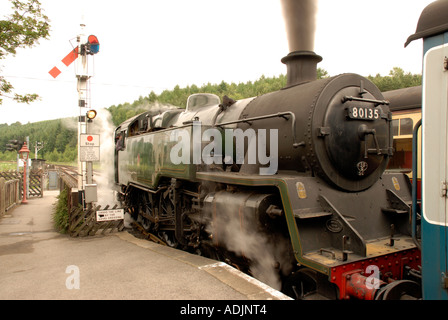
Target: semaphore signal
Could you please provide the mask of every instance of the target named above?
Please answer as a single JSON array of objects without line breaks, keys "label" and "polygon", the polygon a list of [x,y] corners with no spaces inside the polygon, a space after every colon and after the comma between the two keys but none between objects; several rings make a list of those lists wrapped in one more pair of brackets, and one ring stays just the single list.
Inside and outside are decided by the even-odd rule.
[{"label": "semaphore signal", "polygon": [[[81,202],[84,206],[88,201],[85,199],[89,198],[89,202],[96,202],[96,186],[93,182],[93,170],[92,161],[99,161],[99,145],[95,145],[93,156],[86,157],[87,153],[85,149],[81,150],[81,140],[87,134],[93,140],[94,135],[89,132],[89,125],[96,116],[96,111],[91,108],[89,100],[90,92],[88,83],[91,76],[88,73],[88,55],[96,55],[99,51],[100,45],[97,37],[93,35],[86,37],[83,31],[85,24],[81,23],[81,32],[77,37],[77,41],[78,45],[65,56],[58,65],[54,66],[48,73],[54,78],[58,77],[66,68],[76,61],[77,63],[75,70],[77,81],[78,103],[80,114],[78,120],[78,190],[81,192],[83,200]],[[90,142],[91,147],[94,142]],[[87,185],[89,186],[87,195]]]},{"label": "semaphore signal", "polygon": [[[91,35],[87,38],[87,42],[78,46],[71,51],[61,60],[62,64],[66,67],[70,66],[78,57],[81,49],[81,55],[89,54],[93,55],[99,52],[99,43],[98,39],[95,35]],[[60,66],[55,66],[48,72],[54,79],[62,73],[61,69],[64,70],[64,68],[61,64]]]},{"label": "semaphore signal", "polygon": [[[70,64],[74,62],[78,57],[78,52],[79,50],[77,46],[75,49],[74,49],[61,60],[61,61],[65,66],[66,67],[70,66]],[[49,72],[50,75],[54,78],[55,78],[63,72],[60,70],[64,68],[62,67],[54,66]]]}]

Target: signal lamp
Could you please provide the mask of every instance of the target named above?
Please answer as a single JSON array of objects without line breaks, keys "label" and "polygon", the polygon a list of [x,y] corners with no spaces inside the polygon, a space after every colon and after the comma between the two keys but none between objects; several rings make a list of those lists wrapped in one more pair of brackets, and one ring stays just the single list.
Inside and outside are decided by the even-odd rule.
[{"label": "signal lamp", "polygon": [[95,54],[99,52],[99,43],[98,38],[94,35],[90,35],[88,38],[88,44],[89,50],[88,50],[90,54]]},{"label": "signal lamp", "polygon": [[89,120],[93,120],[96,117],[97,113],[95,110],[91,109],[92,110],[87,111],[86,115]]},{"label": "signal lamp", "polygon": [[15,140],[9,140],[10,143],[8,144],[6,144],[6,148],[8,151],[12,151],[16,150],[18,153],[21,148],[23,143],[23,141]]}]

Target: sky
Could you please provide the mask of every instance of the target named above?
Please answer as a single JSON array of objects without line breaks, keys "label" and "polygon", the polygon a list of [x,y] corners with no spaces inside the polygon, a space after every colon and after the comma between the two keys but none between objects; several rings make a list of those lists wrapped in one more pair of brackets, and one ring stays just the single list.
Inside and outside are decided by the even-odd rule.
[{"label": "sky", "polygon": [[[194,84],[198,86],[209,83],[255,81],[262,76],[271,77],[286,73],[286,66],[279,61],[289,53],[280,0],[106,0],[40,0],[45,13],[50,19],[51,30],[49,40],[41,40],[37,46],[18,50],[17,54],[0,61],[2,75],[13,84],[18,94],[37,93],[42,99],[29,104],[20,104],[5,98],[0,108],[0,123],[29,122],[79,116],[78,97],[74,62],[55,79],[48,72],[76,46],[76,36],[81,33],[81,22],[86,25],[83,33],[96,35],[100,43],[100,52],[89,58],[90,88],[90,108],[99,109],[134,101],[153,91],[158,94],[165,90],[171,90],[178,84],[181,88]],[[366,76],[379,74],[386,76],[396,66],[407,72],[420,74],[422,66],[422,40],[416,40],[404,49],[406,38],[414,33],[422,10],[434,0],[319,0],[316,19],[315,52],[324,58],[318,65],[332,76],[349,72]],[[0,15],[10,13],[9,1],[1,1]]]}]

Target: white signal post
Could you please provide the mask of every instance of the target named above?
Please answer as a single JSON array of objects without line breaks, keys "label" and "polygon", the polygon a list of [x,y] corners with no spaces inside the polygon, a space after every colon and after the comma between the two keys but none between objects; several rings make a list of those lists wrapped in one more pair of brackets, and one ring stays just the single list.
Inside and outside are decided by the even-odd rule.
[{"label": "white signal post", "polygon": [[48,72],[54,79],[67,67],[76,60],[76,65],[75,72],[77,79],[78,101],[79,110],[78,129],[78,190],[81,191],[85,190],[85,186],[89,184],[89,189],[95,191],[95,194],[89,190],[90,199],[96,198],[96,188],[92,188],[93,176],[92,161],[86,161],[81,159],[81,136],[90,133],[88,129],[88,124],[96,115],[96,110],[90,109],[89,92],[89,82],[90,76],[88,72],[88,54],[94,55],[99,52],[99,43],[97,37],[93,35],[87,37],[84,33],[85,24],[81,22],[81,32],[77,37],[77,47],[67,54],[61,61],[64,66],[55,66]]},{"label": "white signal post", "polygon": [[[81,32],[77,39],[78,45],[77,50],[79,57],[77,60],[76,70],[78,97],[78,105],[80,110],[78,124],[78,191],[84,190],[87,194],[86,186],[89,186],[89,195],[94,194],[94,198],[90,197],[90,199],[96,198],[96,187],[93,183],[93,162],[89,159],[87,160],[82,158],[81,154],[83,150],[82,139],[86,134],[90,134],[89,129],[89,124],[96,115],[96,111],[90,109],[89,81],[90,77],[88,67],[88,54],[96,54],[99,49],[99,44],[96,37],[92,35],[88,37],[84,34],[84,29],[85,25],[81,23]],[[93,159],[94,161],[98,161],[100,159]],[[88,197],[86,194],[84,200]]]},{"label": "white signal post", "polygon": [[81,23],[81,33],[77,36],[78,48],[78,52],[80,55],[77,60],[76,71],[77,82],[78,100],[78,104],[80,112],[78,122],[78,190],[84,190],[84,174],[86,171],[86,163],[81,161],[80,155],[81,149],[81,135],[87,133],[86,119],[85,115],[86,115],[85,109],[87,105],[87,87],[89,78],[87,67],[87,54],[82,50],[81,46],[87,42],[87,39],[84,33],[84,29],[85,25]]}]

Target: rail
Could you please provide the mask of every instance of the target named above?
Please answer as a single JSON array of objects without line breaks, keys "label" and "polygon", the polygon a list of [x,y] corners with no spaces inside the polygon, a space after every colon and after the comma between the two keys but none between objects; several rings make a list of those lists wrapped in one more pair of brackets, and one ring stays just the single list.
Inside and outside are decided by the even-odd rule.
[{"label": "rail", "polygon": [[67,186],[69,188],[77,188],[78,184],[78,174],[75,168],[70,166],[59,166],[59,175],[62,182],[60,185],[62,191],[63,187],[63,186]]},{"label": "rail", "polygon": [[4,178],[0,178],[0,216],[1,216],[11,209],[17,204],[19,203],[20,197],[20,183],[19,179],[14,179],[6,181]]}]

